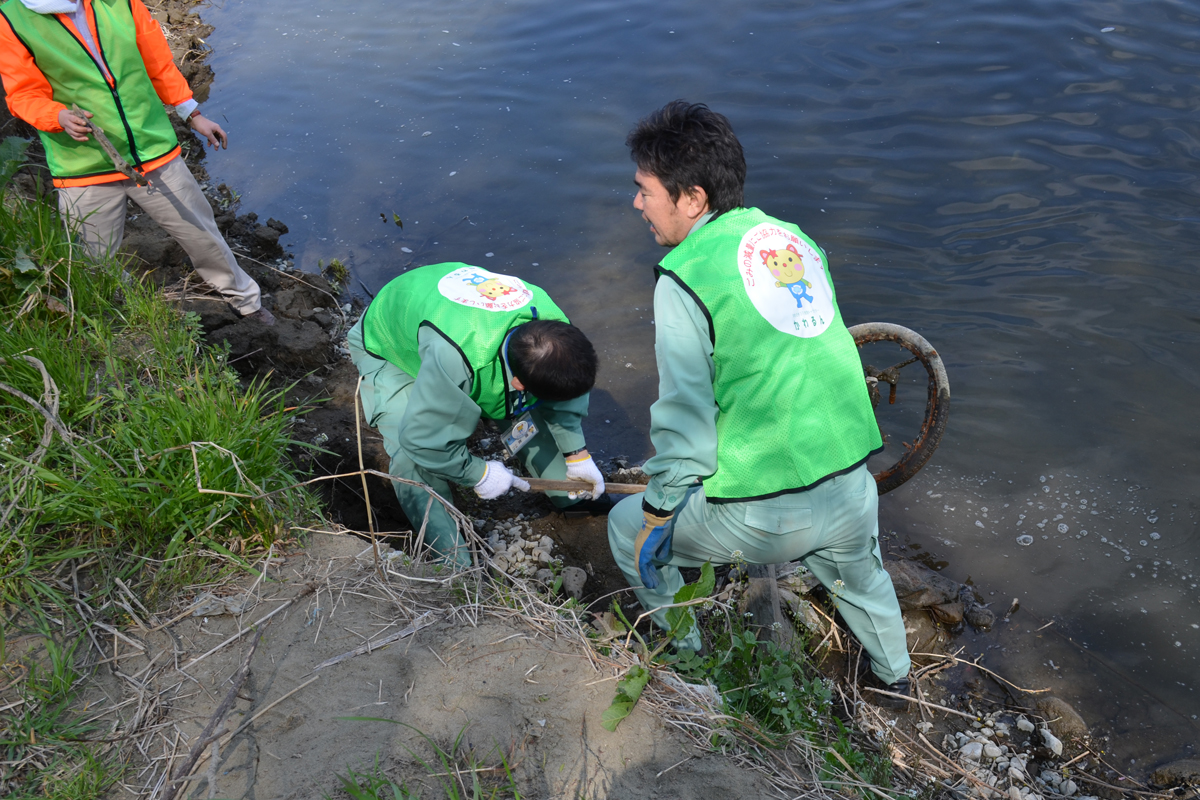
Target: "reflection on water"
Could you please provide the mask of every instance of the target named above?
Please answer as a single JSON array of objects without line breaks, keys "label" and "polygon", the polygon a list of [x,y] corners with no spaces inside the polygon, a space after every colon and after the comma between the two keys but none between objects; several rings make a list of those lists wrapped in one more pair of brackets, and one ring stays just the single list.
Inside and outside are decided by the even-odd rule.
[{"label": "reflection on water", "polygon": [[[1018,0],[1006,4],[887,0],[856,2],[548,2],[529,0],[371,2],[323,6],[261,0],[209,10],[218,80],[206,110],[229,127],[233,148],[210,159],[210,170],[241,189],[248,208],[288,221],[290,246],[305,268],[337,256],[372,290],[409,265],[456,259],[518,274],[547,288],[596,342],[604,364],[588,435],[607,454],[647,455],[647,407],[656,394],[650,314],[653,263],[661,256],[631,205],[633,171],[622,140],[636,118],[675,96],[705,101],[731,118],[748,153],[750,203],[798,224],[827,249],[847,321],[893,321],[916,329],[940,349],[955,395],[949,430],[933,466],[883,501],[884,523],[948,561],[947,572],[1055,624],[1034,645],[994,647],[987,657],[1059,688],[1093,723],[1105,719],[1119,734],[1113,752],[1146,762],[1183,754],[1196,738],[1194,677],[1200,648],[1195,504],[1197,427],[1192,421],[1200,330],[1198,171],[1200,164],[1200,61],[1189,6],[1160,0],[1132,4]],[[1077,655],[1042,658],[1055,646]]]}]

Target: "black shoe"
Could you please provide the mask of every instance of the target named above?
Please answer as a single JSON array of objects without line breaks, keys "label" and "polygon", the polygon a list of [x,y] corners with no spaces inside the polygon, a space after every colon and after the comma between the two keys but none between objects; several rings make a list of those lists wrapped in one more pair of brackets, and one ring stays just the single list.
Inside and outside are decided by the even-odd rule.
[{"label": "black shoe", "polygon": [[579,519],[589,517],[606,516],[615,504],[606,492],[598,498],[593,499],[581,500],[561,510],[566,519]]},{"label": "black shoe", "polygon": [[[887,695],[876,692],[869,692],[868,700],[880,708],[901,711],[907,709],[912,699],[911,692],[911,685],[909,679],[905,677],[891,684],[884,685],[876,678],[874,682],[884,691],[889,692]],[[902,697],[896,697],[891,695],[902,695]]]}]

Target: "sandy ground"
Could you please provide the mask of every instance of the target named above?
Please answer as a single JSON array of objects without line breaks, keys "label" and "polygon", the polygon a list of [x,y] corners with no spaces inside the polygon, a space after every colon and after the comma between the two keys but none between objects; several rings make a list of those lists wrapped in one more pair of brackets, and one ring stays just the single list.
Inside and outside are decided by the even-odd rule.
[{"label": "sandy ground", "polygon": [[[581,642],[555,636],[507,611],[466,610],[462,591],[445,588],[436,576],[422,580],[393,579],[396,595],[379,592],[370,552],[357,537],[314,534],[308,547],[274,561],[270,579],[255,588],[260,599],[240,615],[188,616],[156,633],[132,629],[122,647],[118,662],[96,676],[106,695],[91,701],[113,705],[136,696],[118,672],[136,679],[142,700],[128,703],[119,713],[128,721],[153,705],[159,720],[139,745],[149,758],[111,797],[136,796],[181,766],[189,749],[227,693],[252,642],[253,632],[198,661],[206,652],[310,586],[317,587],[267,623],[234,706],[219,728],[236,734],[218,739],[219,755],[214,767],[209,751],[191,773],[197,776],[180,796],[236,798],[311,798],[333,793],[347,767],[370,772],[377,758],[382,773],[434,797],[438,757],[424,735],[463,766],[495,767],[506,760],[524,797],[696,798],[714,790],[735,798],[771,796],[767,782],[719,755],[700,751],[685,738],[639,707],[613,734],[600,727],[600,716],[613,697],[615,669],[598,661]],[[397,643],[313,672],[318,663],[405,628],[424,613],[436,622]],[[240,591],[227,586],[217,596],[240,598]],[[495,786],[499,774],[491,770],[479,774]],[[383,718],[399,723],[356,721],[349,717]]]}]

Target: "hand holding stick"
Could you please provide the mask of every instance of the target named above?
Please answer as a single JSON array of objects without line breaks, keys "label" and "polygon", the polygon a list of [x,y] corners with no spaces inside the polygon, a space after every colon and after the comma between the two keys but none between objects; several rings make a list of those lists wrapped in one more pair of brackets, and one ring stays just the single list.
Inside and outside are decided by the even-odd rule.
[{"label": "hand holding stick", "polygon": [[59,120],[66,132],[76,141],[86,141],[88,132],[93,134],[101,148],[108,156],[117,170],[140,186],[145,187],[150,186],[150,182],[142,172],[132,167],[119,153],[105,135],[103,130],[90,121],[92,114],[81,109],[73,104],[70,112],[60,112]]}]

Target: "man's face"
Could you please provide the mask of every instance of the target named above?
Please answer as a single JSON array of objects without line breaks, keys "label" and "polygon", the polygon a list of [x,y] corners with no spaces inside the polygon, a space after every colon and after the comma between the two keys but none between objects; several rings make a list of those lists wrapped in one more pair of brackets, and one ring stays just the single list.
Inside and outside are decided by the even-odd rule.
[{"label": "man's face", "polygon": [[679,199],[674,202],[660,180],[655,176],[638,169],[635,174],[635,183],[638,189],[633,202],[634,208],[642,212],[642,217],[650,224],[657,243],[663,246],[673,246],[679,244],[688,234],[698,215],[691,215],[691,211],[696,199],[685,192],[681,193]]}]

